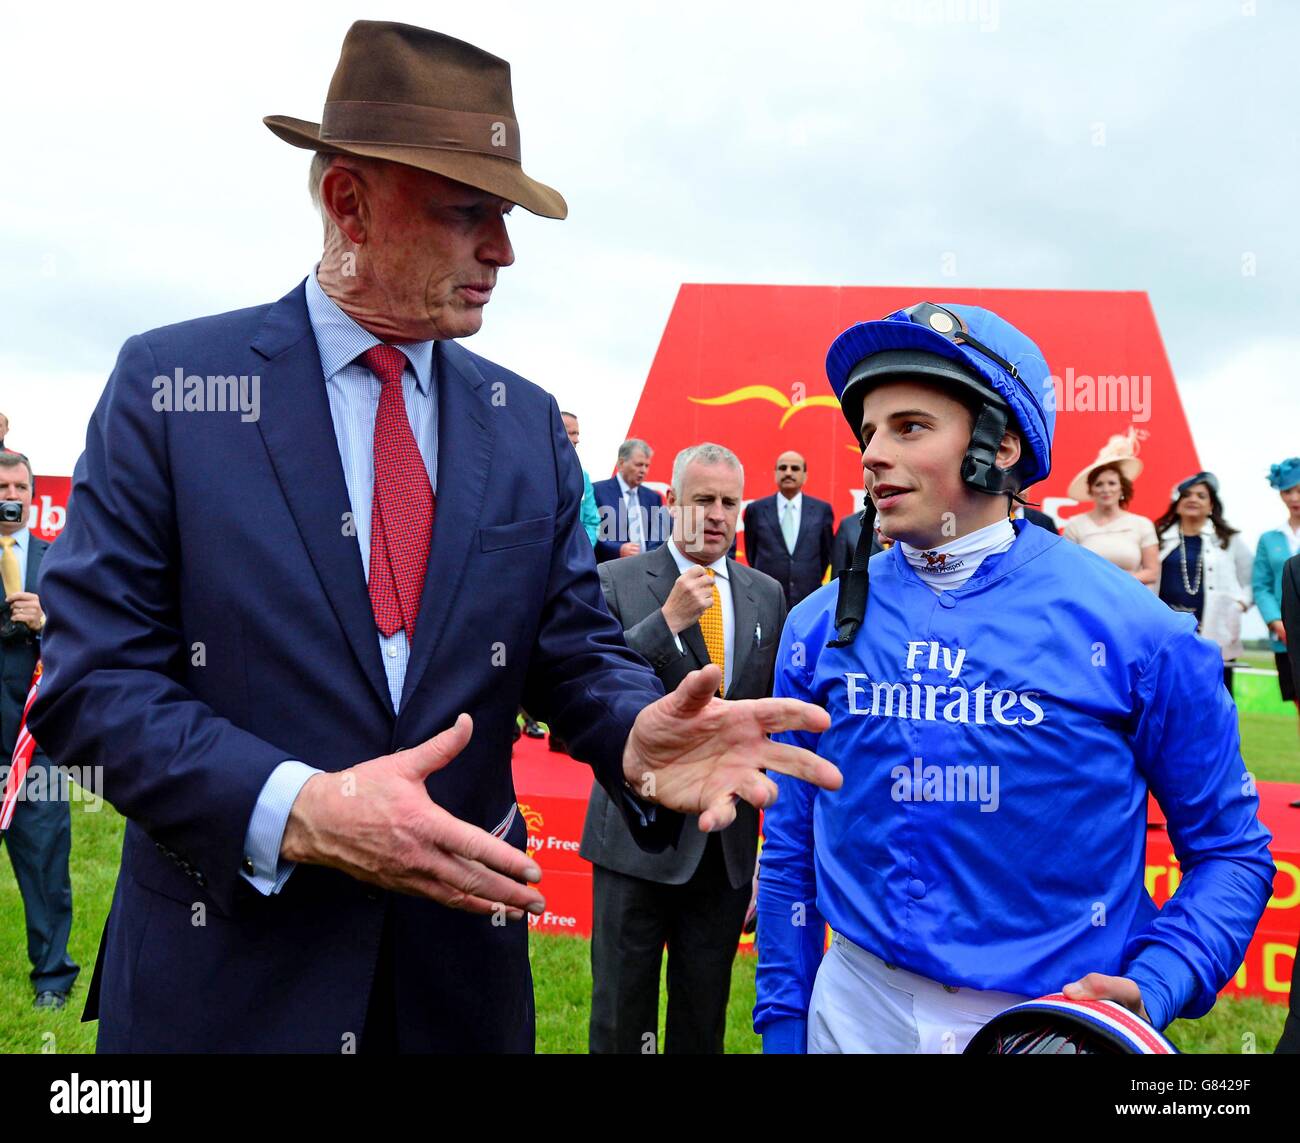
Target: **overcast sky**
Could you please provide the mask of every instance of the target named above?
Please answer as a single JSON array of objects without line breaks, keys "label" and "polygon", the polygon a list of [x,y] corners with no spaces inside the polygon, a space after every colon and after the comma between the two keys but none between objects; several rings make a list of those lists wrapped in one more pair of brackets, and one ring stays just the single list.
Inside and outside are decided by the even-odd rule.
[{"label": "overcast sky", "polygon": [[124,338],[145,328],[279,298],[298,282],[319,255],[319,226],[304,189],[309,154],[281,143],[259,121],[271,112],[317,120],[344,31],[356,17],[402,20],[453,34],[511,60],[526,171],[563,191],[571,213],[563,223],[515,212],[516,254],[470,347],[536,380],[582,414],[586,467],[603,476],[627,426],[679,284],[713,282],[1146,290],[1150,295],[1203,462],[1221,474],[1230,518],[1250,539],[1281,521],[1282,507],[1263,479],[1271,461],[1300,453],[1298,139],[1294,49],[1300,37],[1300,6],[1275,0],[1052,2],[1045,0],[885,0],[863,3],[409,3],[24,5],[7,10],[0,89],[7,176],[0,185],[0,405],[39,472],[69,473],[82,446],[85,423]]}]

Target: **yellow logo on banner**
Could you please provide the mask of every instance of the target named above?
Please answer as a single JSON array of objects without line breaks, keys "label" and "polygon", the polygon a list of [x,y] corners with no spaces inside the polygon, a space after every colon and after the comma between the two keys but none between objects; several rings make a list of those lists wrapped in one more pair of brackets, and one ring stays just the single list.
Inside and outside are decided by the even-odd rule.
[{"label": "yellow logo on banner", "polygon": [[527,804],[520,802],[519,809],[527,830],[526,852],[529,857],[533,857],[537,850],[540,831],[544,823],[544,818],[540,812],[530,808]]},{"label": "yellow logo on banner", "polygon": [[818,395],[793,401],[778,389],[767,385],[750,385],[716,397],[689,397],[693,403],[711,406],[721,406],[741,403],[752,400],[763,400],[785,410],[778,427],[784,427],[787,421],[797,412],[808,407],[822,407],[838,409],[840,403],[832,396]]}]

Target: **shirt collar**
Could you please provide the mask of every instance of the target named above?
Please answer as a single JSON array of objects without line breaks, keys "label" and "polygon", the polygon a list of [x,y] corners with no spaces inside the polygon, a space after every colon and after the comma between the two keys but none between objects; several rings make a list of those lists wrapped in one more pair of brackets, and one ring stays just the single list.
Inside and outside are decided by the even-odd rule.
[{"label": "shirt collar", "polygon": [[28,526],[24,525],[25,526],[10,536],[14,541],[12,550],[17,551],[21,550],[26,551],[29,546],[29,538],[30,530]]},{"label": "shirt collar", "polygon": [[802,490],[792,498],[787,498],[782,494],[778,492],[778,497],[781,502],[781,512],[787,511],[786,505],[790,505],[797,511],[801,511],[802,499]]},{"label": "shirt collar", "polygon": [[[383,342],[343,311],[323,290],[316,277],[317,266],[313,268],[306,281],[306,301],[309,319],[319,348],[323,373],[327,381],[368,349]],[[433,361],[433,340],[395,344],[407,358],[415,375],[420,392],[427,396],[430,390]]]},{"label": "shirt collar", "polygon": [[631,486],[629,486],[620,473],[616,473],[616,477],[623,497],[625,499],[629,491],[632,491]]},{"label": "shirt collar", "polygon": [[[677,546],[674,539],[669,538],[667,545],[680,573],[684,572],[693,566],[700,566],[683,554]],[[728,579],[727,558],[725,554],[712,564],[706,566],[715,573],[718,578]]]}]

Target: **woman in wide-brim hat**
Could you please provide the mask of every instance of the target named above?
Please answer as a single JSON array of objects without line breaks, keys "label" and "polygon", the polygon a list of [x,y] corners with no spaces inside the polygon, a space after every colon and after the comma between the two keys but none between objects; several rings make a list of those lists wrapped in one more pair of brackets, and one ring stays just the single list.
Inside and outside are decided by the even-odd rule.
[{"label": "woman in wide-brim hat", "polygon": [[1210,472],[1199,472],[1174,487],[1169,508],[1154,524],[1160,541],[1161,575],[1159,595],[1170,607],[1195,614],[1201,634],[1219,645],[1224,663],[1224,685],[1232,693],[1232,662],[1244,652],[1241,636],[1242,615],[1252,604],[1251,585],[1253,558],[1237,530],[1226,523],[1217,478]]},{"label": "woman in wide-brim hat", "polygon": [[1287,633],[1282,622],[1281,599],[1283,565],[1292,557],[1300,553],[1300,457],[1292,457],[1271,466],[1268,478],[1271,487],[1277,490],[1288,512],[1287,523],[1281,528],[1266,532],[1260,537],[1255,556],[1252,580],[1255,602],[1270,633],[1270,645],[1275,657],[1281,694],[1285,701],[1295,702],[1300,709],[1287,650],[1288,637],[1300,640],[1300,632]]},{"label": "woman in wide-brim hat", "polygon": [[1093,509],[1069,519],[1063,531],[1064,537],[1091,550],[1130,574],[1154,592],[1160,578],[1157,540],[1154,525],[1148,518],[1126,510],[1134,495],[1133,481],[1140,475],[1144,464],[1134,454],[1136,442],[1131,434],[1112,438],[1093,461],[1076,475],[1068,487],[1067,495],[1076,501],[1093,501]]}]

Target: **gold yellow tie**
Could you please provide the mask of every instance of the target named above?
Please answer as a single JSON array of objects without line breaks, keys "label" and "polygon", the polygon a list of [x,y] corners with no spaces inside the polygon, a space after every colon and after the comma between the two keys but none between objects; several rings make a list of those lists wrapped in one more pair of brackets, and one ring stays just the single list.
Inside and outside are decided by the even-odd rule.
[{"label": "gold yellow tie", "polygon": [[0,559],[0,576],[3,580],[4,592],[6,596],[12,593],[22,591],[22,579],[18,561],[13,549],[14,541],[13,536],[0,536],[0,545],[3,549]]},{"label": "gold yellow tie", "polygon": [[722,669],[724,681],[719,687],[719,695],[725,695],[725,645],[723,619],[720,596],[713,569],[707,569],[712,585],[712,602],[710,607],[699,619],[706,647],[711,661]]}]

